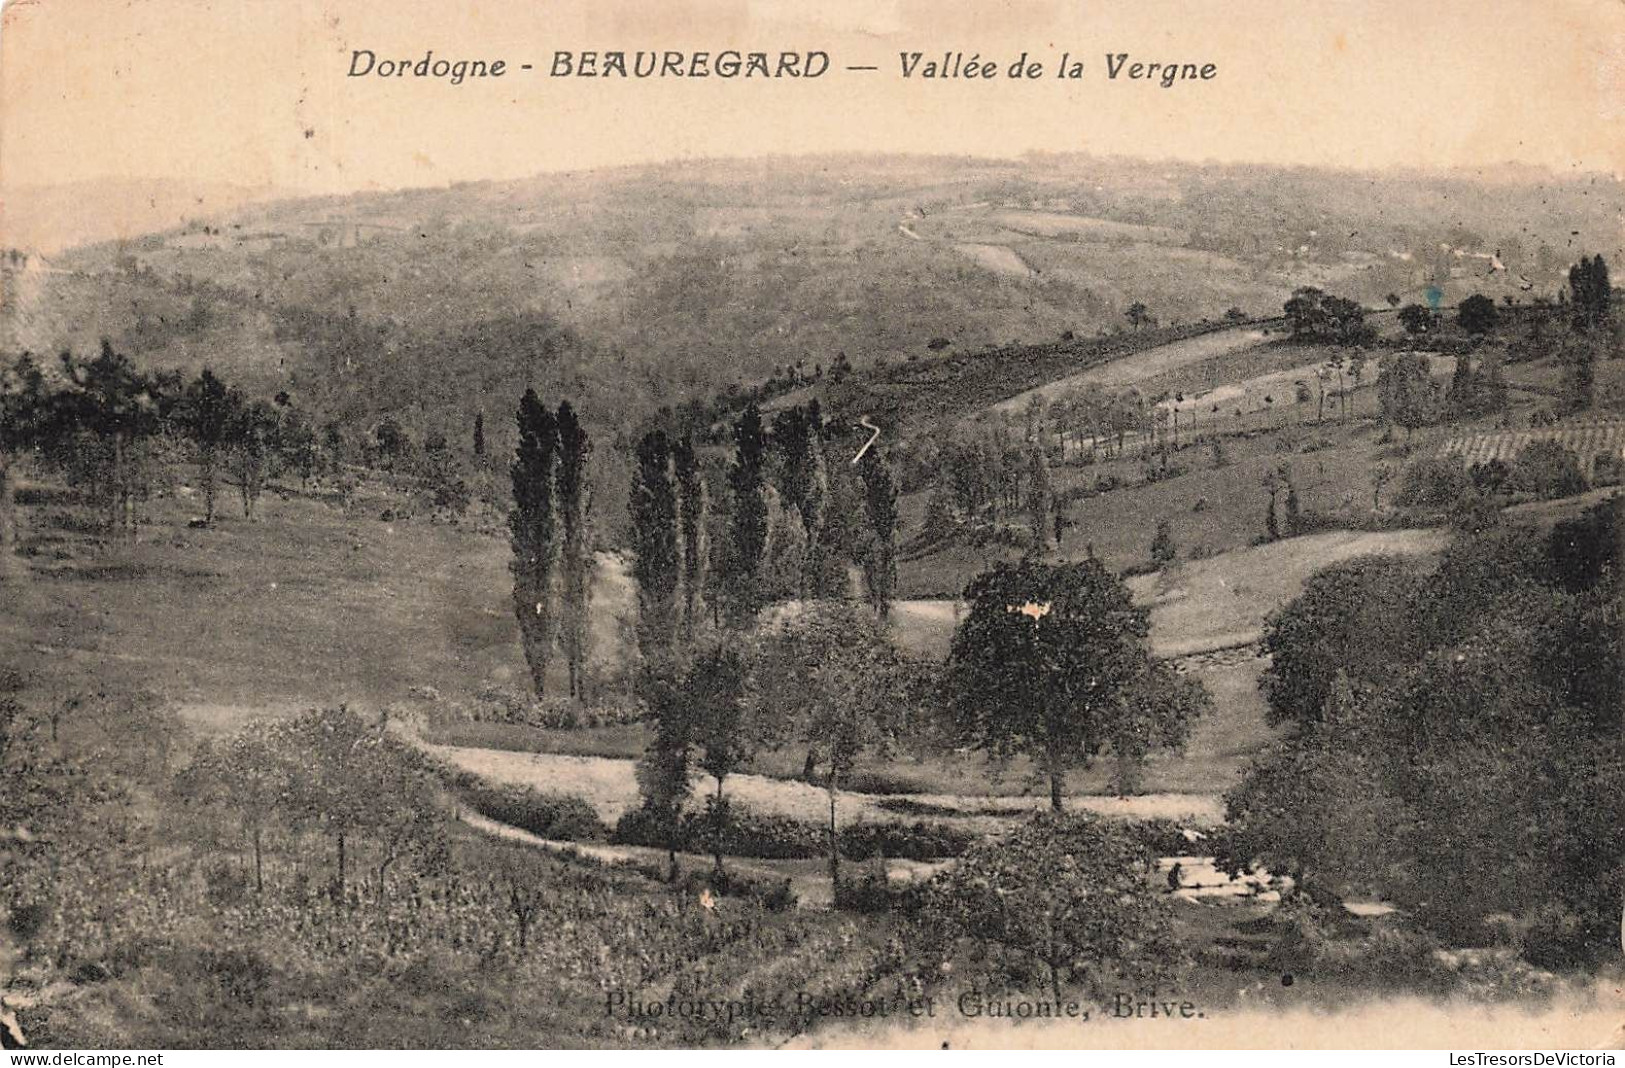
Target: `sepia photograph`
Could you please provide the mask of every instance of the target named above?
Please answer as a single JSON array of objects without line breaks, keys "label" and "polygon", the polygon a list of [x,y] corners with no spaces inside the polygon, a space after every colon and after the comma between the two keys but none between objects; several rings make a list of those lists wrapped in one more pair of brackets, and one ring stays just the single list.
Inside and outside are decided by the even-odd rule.
[{"label": "sepia photograph", "polygon": [[0,9],[0,1044],[13,1067],[76,1051],[246,1050],[1200,1050],[1381,1049],[1590,1051],[1530,1064],[1612,1065],[1625,1036],[1625,6],[1614,0],[1094,0],[11,0]]}]

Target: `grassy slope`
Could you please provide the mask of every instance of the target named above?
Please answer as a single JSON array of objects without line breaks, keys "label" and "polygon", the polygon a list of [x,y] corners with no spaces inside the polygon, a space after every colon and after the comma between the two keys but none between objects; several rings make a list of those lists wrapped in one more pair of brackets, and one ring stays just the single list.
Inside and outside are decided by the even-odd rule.
[{"label": "grassy slope", "polygon": [[[53,524],[69,510],[65,505],[26,505],[18,509],[23,547],[38,555],[14,559],[5,590],[19,610],[0,619],[0,649],[46,677],[57,692],[145,688],[180,705],[189,724],[204,731],[230,730],[249,717],[347,701],[372,709],[409,700],[414,687],[433,687],[450,699],[465,698],[491,683],[523,689],[524,670],[507,599],[507,546],[496,537],[416,521],[385,524],[368,505],[349,518],[328,504],[272,493],[263,498],[256,522],[227,518],[213,531],[187,530],[187,503],[171,497],[155,501],[140,544],[98,552]],[[992,768],[979,758],[927,757],[886,762],[861,769],[879,788],[944,794],[1025,793],[1033,786],[1024,763]],[[1212,789],[1237,740],[1254,738],[1246,723],[1257,718],[1247,685],[1236,684],[1221,713],[1197,737],[1190,762],[1159,761],[1147,782],[1151,790]],[[466,746],[531,749],[628,759],[640,754],[647,741],[641,727],[542,732],[486,725],[465,727],[443,740]],[[799,753],[764,756],[760,769],[787,777],[799,770]],[[612,573],[600,583],[600,604],[610,606],[626,589]],[[1075,775],[1074,790],[1104,789],[1105,768]],[[899,637],[916,641],[914,614],[907,605],[899,611]],[[611,646],[614,620],[600,618],[599,645]]]},{"label": "grassy slope", "polygon": [[154,501],[138,544],[96,551],[82,539],[66,536],[54,523],[63,508],[20,507],[23,548],[41,553],[29,559],[28,612],[0,618],[0,640],[7,651],[24,651],[67,685],[148,688],[173,701],[228,709],[350,701],[378,705],[402,698],[414,685],[473,691],[485,680],[514,679],[524,669],[507,600],[507,548],[499,539],[423,522],[385,523],[365,504],[351,517],[324,503],[267,492],[253,523],[229,515],[212,530],[188,530],[189,504],[173,497]]}]

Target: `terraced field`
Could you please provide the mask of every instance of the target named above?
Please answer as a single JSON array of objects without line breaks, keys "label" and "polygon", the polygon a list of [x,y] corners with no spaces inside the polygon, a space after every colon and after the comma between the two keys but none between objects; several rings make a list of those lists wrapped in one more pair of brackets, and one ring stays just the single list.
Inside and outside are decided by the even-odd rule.
[{"label": "terraced field", "polygon": [[1121,359],[1116,359],[1028,390],[993,405],[994,412],[1019,413],[1036,397],[1046,404],[1058,396],[1091,384],[1106,386],[1132,385],[1178,368],[1262,344],[1270,338],[1262,326],[1248,326],[1227,330],[1220,330],[1150,348]]},{"label": "terraced field", "polygon": [[1458,457],[1469,466],[1497,461],[1510,464],[1528,445],[1538,442],[1556,442],[1573,452],[1589,477],[1601,458],[1608,457],[1615,463],[1625,461],[1625,420],[1585,420],[1556,426],[1515,431],[1462,435],[1448,439],[1438,449],[1439,456]]}]

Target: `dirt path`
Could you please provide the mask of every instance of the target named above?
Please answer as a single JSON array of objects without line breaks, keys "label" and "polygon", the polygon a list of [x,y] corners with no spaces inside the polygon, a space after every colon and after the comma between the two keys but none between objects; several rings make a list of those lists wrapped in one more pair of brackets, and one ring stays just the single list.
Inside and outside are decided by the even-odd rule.
[{"label": "dirt path", "polygon": [[[427,745],[426,749],[440,759],[492,781],[581,797],[590,803],[606,823],[612,824],[640,801],[632,760],[517,752],[481,748]],[[1133,797],[1080,796],[1067,799],[1070,809],[1123,818],[1165,818],[1209,826],[1222,821],[1222,805],[1218,795],[1205,794],[1152,794]],[[726,789],[731,798],[759,812],[776,814],[821,824],[828,818],[828,796],[822,788],[810,784],[752,774],[730,775]],[[954,818],[957,825],[993,833],[1007,824],[1011,816],[985,814],[989,804],[1010,812],[1040,811],[1049,804],[1046,796],[909,795],[912,801],[963,810],[968,815]],[[881,806],[881,796],[841,791],[838,802],[838,822],[891,822],[899,818]],[[696,778],[696,790],[703,796],[707,783]]]}]

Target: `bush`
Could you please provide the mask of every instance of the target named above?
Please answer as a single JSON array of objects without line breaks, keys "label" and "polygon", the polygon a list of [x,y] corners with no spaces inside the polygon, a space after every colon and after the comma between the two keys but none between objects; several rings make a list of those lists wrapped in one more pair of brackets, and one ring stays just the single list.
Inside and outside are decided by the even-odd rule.
[{"label": "bush", "polygon": [[223,858],[216,858],[205,863],[202,872],[208,900],[217,907],[237,905],[243,903],[249,896],[251,879],[247,870],[241,865]]},{"label": "bush", "polygon": [[1401,487],[1395,499],[1399,506],[1444,510],[1452,506],[1462,494],[1472,487],[1472,483],[1461,461],[1448,457],[1426,457],[1415,460],[1406,469]]},{"label": "bush", "polygon": [[502,723],[548,730],[572,730],[624,725],[640,719],[643,711],[633,703],[614,705],[587,705],[573,699],[559,697],[536,699],[528,694],[496,686],[487,686],[479,691],[470,705],[454,704],[447,709],[452,718],[476,722]]},{"label": "bush", "polygon": [[883,874],[870,872],[857,879],[844,879],[836,885],[834,899],[836,908],[848,911],[873,914],[890,912],[914,914],[920,911],[928,898],[925,885],[914,882],[894,884]]},{"label": "bush", "polygon": [[1165,518],[1157,521],[1154,534],[1150,548],[1150,558],[1152,563],[1159,565],[1167,564],[1173,561],[1177,552],[1171,530],[1171,523]]},{"label": "bush", "polygon": [[911,825],[899,823],[853,823],[842,829],[838,839],[841,853],[849,859],[863,861],[877,856],[922,861],[962,856],[983,837],[967,830],[917,821]]},{"label": "bush", "polygon": [[[827,832],[814,825],[783,816],[761,814],[735,801],[729,805],[722,850],[725,855],[763,859],[794,860],[816,858],[827,854]],[[646,810],[638,808],[627,811],[617,823],[611,837],[613,843],[670,849],[667,829],[658,825]],[[676,830],[675,848],[680,852],[709,853],[714,849],[715,825],[705,811],[691,810],[683,813]]]},{"label": "bush", "polygon": [[1520,941],[1523,959],[1538,967],[1556,970],[1590,966],[1606,953],[1611,953],[1613,948],[1611,932],[1606,930],[1599,932],[1596,921],[1590,922],[1564,904],[1549,902],[1538,907],[1525,919]]},{"label": "bush", "polygon": [[576,841],[599,841],[608,837],[608,831],[591,805],[580,797],[547,793],[524,787],[493,785],[476,779],[460,783],[457,792],[460,800],[482,816],[551,840]]},{"label": "bush", "polygon": [[204,949],[198,962],[202,970],[218,987],[227,1000],[245,1006],[256,1006],[265,999],[275,977],[275,972],[270,964],[257,950],[250,948],[229,948],[221,950]]},{"label": "bush", "polygon": [[[1082,984],[1096,995],[1116,982],[1130,982],[1145,990],[1172,979],[1181,953],[1171,931],[1169,908],[1145,880],[1151,855],[1119,826],[1093,817],[1043,814],[1025,823],[1004,838],[976,846],[959,863],[933,880],[928,891],[929,913],[954,943],[967,944],[966,965],[995,969],[981,980],[991,986],[1043,990],[1060,999],[1062,988]],[[976,985],[975,974],[964,977]]]},{"label": "bush", "polygon": [[[911,825],[898,822],[854,823],[839,830],[837,841],[842,856],[856,862],[880,856],[914,860],[930,860],[960,856],[980,837],[962,829],[919,821]],[[760,813],[735,801],[729,805],[729,818],[722,849],[726,855],[758,859],[794,860],[820,858],[828,856],[828,827],[781,815]],[[645,809],[631,809],[619,819],[610,840],[615,843],[670,849],[665,829],[656,825]],[[676,847],[680,852],[707,853],[713,851],[714,825],[706,812],[694,810],[683,813],[678,829]]]},{"label": "bush", "polygon": [[703,890],[709,889],[714,893],[758,902],[767,912],[787,912],[796,908],[798,900],[789,878],[766,878],[743,875],[735,871],[707,869],[688,871],[677,885],[690,896],[696,896]]},{"label": "bush", "polygon": [[1356,984],[1375,984],[1390,989],[1396,985],[1409,989],[1438,989],[1449,982],[1448,968],[1437,957],[1438,943],[1428,933],[1402,921],[1380,920],[1370,926],[1345,915],[1338,915],[1298,894],[1281,905],[1276,915],[1278,934],[1269,957],[1273,969]]},{"label": "bush", "polygon": [[1578,494],[1586,490],[1586,482],[1578,460],[1574,453],[1556,441],[1535,441],[1524,447],[1513,462],[1512,481],[1516,489],[1543,499],[1554,499]]},{"label": "bush", "polygon": [[1204,854],[1213,851],[1212,839],[1202,843],[1194,843],[1185,836],[1183,828],[1176,821],[1162,818],[1124,821],[1121,825],[1124,831],[1152,855],[1158,857]]}]

